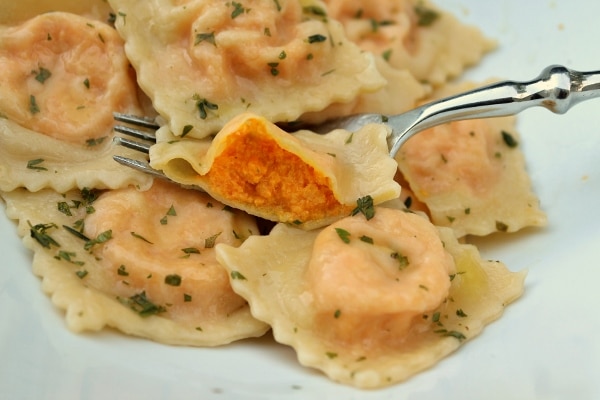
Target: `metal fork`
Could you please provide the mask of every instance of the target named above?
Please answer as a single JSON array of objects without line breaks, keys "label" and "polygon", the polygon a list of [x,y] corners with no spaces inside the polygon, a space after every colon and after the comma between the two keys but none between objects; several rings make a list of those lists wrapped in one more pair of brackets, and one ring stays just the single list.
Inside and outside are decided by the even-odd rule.
[{"label": "metal fork", "polygon": [[[578,72],[559,65],[553,65],[544,69],[537,78],[526,82],[503,81],[449,97],[434,101],[402,114],[394,115],[370,114],[359,114],[330,121],[318,126],[301,126],[297,123],[279,124],[288,131],[307,128],[316,132],[325,133],[337,128],[355,131],[370,123],[379,123],[388,125],[393,131],[387,140],[391,157],[395,156],[403,144],[416,133],[444,123],[460,120],[506,116],[516,114],[530,107],[542,106],[557,114],[563,114],[573,106],[585,100],[600,97],[600,71]],[[115,120],[137,126],[143,129],[119,125],[113,129],[118,132],[143,140],[144,143],[116,136],[115,141],[119,144],[147,154],[152,142],[156,141],[153,131],[159,128],[158,124],[148,118],[122,114],[114,114]],[[117,162],[155,176],[167,178],[162,172],[153,169],[146,162],[118,156],[113,156]]]}]

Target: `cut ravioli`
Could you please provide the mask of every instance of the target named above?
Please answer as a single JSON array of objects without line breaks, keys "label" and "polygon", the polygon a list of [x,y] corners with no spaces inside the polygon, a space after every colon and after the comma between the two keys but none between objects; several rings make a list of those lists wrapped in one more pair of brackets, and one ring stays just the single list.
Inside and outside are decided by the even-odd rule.
[{"label": "cut ravioli", "polygon": [[484,326],[501,315],[505,306],[520,296],[523,290],[524,273],[511,273],[499,262],[482,261],[475,247],[458,243],[450,228],[435,228],[424,217],[401,210],[381,208],[376,209],[375,217],[368,221],[362,216],[349,217],[321,230],[305,231],[281,224],[277,225],[269,236],[249,238],[239,249],[220,244],[217,248],[217,257],[229,271],[234,290],[247,299],[255,317],[271,324],[275,339],[294,348],[301,364],[321,370],[333,380],[361,388],[377,388],[402,381],[432,365],[481,332]]},{"label": "cut ravioli", "polygon": [[212,141],[187,139],[177,140],[163,127],[159,132],[159,143],[150,149],[151,166],[161,170],[172,180],[181,184],[199,186],[221,202],[269,220],[290,223],[309,229],[326,224],[350,213],[355,208],[357,199],[369,196],[377,204],[397,197],[401,188],[393,179],[397,167],[396,163],[389,155],[386,140],[389,131],[382,125],[369,125],[354,134],[340,129],[322,136],[308,131],[301,131],[292,135],[282,130],[262,117],[250,114],[242,114],[227,124]]},{"label": "cut ravioli", "polygon": [[232,2],[199,0],[174,2],[167,0],[138,1],[134,0],[109,0],[118,17],[115,25],[126,41],[126,51],[137,72],[140,85],[151,98],[156,109],[167,121],[172,132],[178,137],[185,132],[190,137],[203,138],[219,131],[225,123],[242,112],[248,111],[263,115],[271,121],[293,121],[303,113],[321,110],[333,103],[344,103],[353,100],[358,94],[379,89],[386,83],[375,67],[373,57],[360,49],[346,38],[342,26],[326,16],[323,4],[316,0],[254,0],[243,2]]},{"label": "cut ravioli", "polygon": [[[433,222],[437,225],[451,227],[458,236],[471,235],[486,235],[497,231],[514,232],[526,227],[546,225],[546,217],[539,205],[539,201],[532,189],[531,182],[526,170],[524,156],[520,148],[520,137],[515,128],[514,117],[459,121],[429,129],[414,136],[403,145],[396,156],[400,170],[417,198],[427,205]],[[472,85],[463,85],[459,91],[467,90]],[[455,90],[442,94],[448,95]]]},{"label": "cut ravioli", "polygon": [[494,48],[495,44],[483,36],[479,29],[463,24],[453,16],[439,9],[428,1],[420,0],[389,0],[379,1],[359,0],[355,1],[337,0],[325,0],[329,15],[342,22],[348,37],[362,48],[387,61],[393,67],[401,70],[408,69],[419,81],[438,86],[462,73],[465,68],[478,62],[484,54]]},{"label": "cut ravioli", "polygon": [[[64,12],[54,12],[38,16],[18,26],[0,28],[0,65],[3,72],[0,76],[0,190],[8,191],[21,186],[33,191],[46,187],[62,192],[77,187],[115,188],[132,184],[147,187],[151,179],[133,171],[126,171],[112,160],[114,149],[111,142],[114,111],[140,113],[135,82],[123,50],[122,41],[114,29],[101,22]],[[123,155],[133,155],[132,151],[124,150]]]},{"label": "cut ravioli", "polygon": [[173,185],[157,181],[152,188],[144,192],[131,188],[105,192],[87,191],[72,191],[64,195],[48,190],[31,193],[23,189],[1,194],[7,204],[7,216],[19,221],[18,231],[26,246],[34,252],[33,272],[42,278],[44,292],[51,294],[54,305],[66,311],[67,326],[75,332],[96,331],[108,326],[128,334],[170,344],[201,346],[216,346],[247,337],[261,336],[270,328],[253,318],[245,301],[231,290],[226,271],[215,261],[214,244],[223,243],[238,246],[242,238],[258,232],[253,218],[237,211],[225,209],[223,205],[202,193],[185,190]]}]

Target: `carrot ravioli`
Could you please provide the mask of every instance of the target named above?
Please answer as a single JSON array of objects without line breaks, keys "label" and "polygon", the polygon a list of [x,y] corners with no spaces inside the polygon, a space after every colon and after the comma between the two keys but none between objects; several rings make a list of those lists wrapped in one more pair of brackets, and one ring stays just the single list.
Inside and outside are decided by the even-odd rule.
[{"label": "carrot ravioli", "polygon": [[328,18],[324,5],[318,0],[252,0],[243,2],[209,1],[204,0],[184,1],[156,0],[141,2],[134,0],[109,0],[118,15],[116,25],[126,42],[126,51],[137,72],[140,85],[152,99],[154,107],[167,121],[174,135],[179,136],[185,131],[191,137],[202,138],[218,132],[223,125],[240,113],[246,111],[262,115],[272,121],[293,121],[305,112],[321,110],[333,103],[344,103],[352,100],[360,93],[374,91],[383,87],[386,81],[378,72],[371,54],[363,51],[346,38],[342,25],[338,21]]},{"label": "carrot ravioli", "polygon": [[148,338],[163,343],[198,346],[217,346],[247,337],[260,336],[270,328],[253,318],[244,299],[235,294],[230,287],[227,272],[216,262],[214,246],[222,242],[237,246],[246,238],[259,232],[254,219],[236,210],[225,209],[224,205],[203,193],[186,190],[158,180],[148,191],[130,188],[108,191],[71,191],[63,195],[48,189],[33,193],[20,189],[0,194],[7,204],[7,215],[19,222],[18,231],[26,246],[34,252],[33,272],[42,278],[44,291],[51,295],[53,303],[66,311],[67,326],[75,332],[96,331],[109,326],[131,335]]},{"label": "carrot ravioli", "polygon": [[361,388],[377,388],[399,382],[431,366],[480,332],[486,324],[500,316],[505,306],[520,296],[523,290],[524,273],[511,273],[502,263],[482,260],[474,246],[459,243],[451,229],[434,227],[425,217],[402,210],[378,207],[370,221],[361,215],[348,217],[320,230],[305,231],[283,224],[277,225],[269,236],[253,237],[237,248],[224,245],[217,246],[217,257],[230,273],[233,289],[248,300],[254,316],[272,326],[275,339],[294,348],[300,364],[320,370],[333,380]]},{"label": "carrot ravioli", "polygon": [[291,135],[261,117],[246,113],[230,121],[211,142],[188,139],[176,140],[165,127],[159,131],[159,144],[152,146],[150,154],[151,164],[154,168],[161,170],[171,179],[181,184],[199,186],[224,203],[269,220],[291,223],[309,229],[326,224],[350,213],[356,206],[357,199],[370,196],[376,204],[399,197],[400,187],[393,179],[397,168],[395,161],[388,154],[386,138],[389,133],[382,125],[370,125],[355,133],[342,130],[337,130],[323,136],[305,130]]},{"label": "carrot ravioli", "polygon": [[140,174],[116,168],[112,156],[115,152],[111,142],[114,111],[137,113],[141,112],[134,78],[123,50],[123,42],[115,30],[103,22],[64,12],[51,12],[37,16],[18,25],[0,27],[0,66],[3,72],[0,76],[0,189],[7,191],[22,186],[34,191],[47,186],[62,191],[75,187],[118,187],[129,184],[148,185],[150,180]]}]

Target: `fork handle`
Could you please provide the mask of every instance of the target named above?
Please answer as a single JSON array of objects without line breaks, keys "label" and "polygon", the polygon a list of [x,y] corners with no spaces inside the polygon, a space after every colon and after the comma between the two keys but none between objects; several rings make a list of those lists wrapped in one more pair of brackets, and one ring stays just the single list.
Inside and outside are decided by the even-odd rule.
[{"label": "fork handle", "polygon": [[[405,125],[401,131],[394,130],[390,142],[390,154],[395,155],[403,143],[419,131],[451,121],[480,118],[507,116],[516,114],[528,108],[536,106],[542,106],[555,113],[562,114],[575,105],[585,100],[600,97],[600,71],[582,72],[572,70],[560,65],[553,65],[544,69],[538,77],[530,81],[525,82],[503,81],[460,94],[435,101],[424,105],[408,113],[413,115],[413,122],[406,128],[406,120],[400,120],[400,116],[390,116],[388,122],[392,127]],[[398,121],[393,120],[398,117]]]}]

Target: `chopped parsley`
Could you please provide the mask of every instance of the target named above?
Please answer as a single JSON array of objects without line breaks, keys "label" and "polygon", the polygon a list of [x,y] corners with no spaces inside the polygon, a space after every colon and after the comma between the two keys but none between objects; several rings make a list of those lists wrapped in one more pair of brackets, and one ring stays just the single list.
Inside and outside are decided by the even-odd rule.
[{"label": "chopped parsley", "polygon": [[47,79],[51,77],[51,73],[48,69],[41,67],[40,67],[39,71],[32,71],[35,75],[35,80],[43,84]]},{"label": "chopped parsley", "polygon": [[216,240],[222,232],[219,232],[205,239],[205,248],[212,248],[215,246]]},{"label": "chopped parsley", "polygon": [[108,138],[106,136],[102,137],[89,139],[86,140],[86,145],[89,147],[93,147],[101,144]]},{"label": "chopped parsley", "polygon": [[171,275],[167,275],[164,280],[165,284],[172,286],[180,286],[181,284],[182,279],[180,275],[176,274],[169,274]]},{"label": "chopped parsley", "polygon": [[82,261],[77,261],[75,260],[76,254],[77,253],[60,250],[54,258],[58,260],[63,260],[76,265],[83,266],[85,263]]},{"label": "chopped parsley", "polygon": [[242,4],[234,1],[232,1],[231,4],[234,8],[234,9],[231,14],[231,19],[234,19],[241,15],[245,12],[248,12],[249,10],[250,9],[245,9]]},{"label": "chopped parsley", "polygon": [[505,144],[510,148],[515,148],[518,146],[518,142],[509,132],[502,130],[504,131],[501,131],[502,138]]},{"label": "chopped parsley", "polygon": [[155,304],[150,301],[146,296],[145,292],[141,292],[132,296],[127,299],[121,299],[122,303],[129,306],[132,310],[138,313],[142,317],[146,317],[158,314],[167,310],[163,307]]},{"label": "chopped parsley", "polygon": [[200,96],[196,94],[192,97],[196,100],[196,107],[198,108],[201,120],[202,119],[206,119],[208,116],[208,112],[211,111],[215,111],[219,109],[218,105],[209,101],[205,98],[200,98]]},{"label": "chopped parsley", "polygon": [[238,271],[231,271],[230,275],[232,279],[237,280],[247,280],[245,276]]},{"label": "chopped parsley", "polygon": [[340,238],[344,243],[349,244],[350,242],[350,238],[351,234],[347,231],[341,228],[335,228],[336,233],[337,233]]},{"label": "chopped parsley", "polygon": [[89,238],[79,231],[74,228],[70,227],[66,225],[61,226],[68,232],[74,236],[82,240],[86,241],[86,242],[90,240]]},{"label": "chopped parsley", "polygon": [[181,136],[182,138],[186,136],[193,128],[193,126],[191,125],[185,125],[182,130]]},{"label": "chopped parsley", "polygon": [[364,235],[359,238],[359,239],[364,242],[370,244],[374,244],[374,239],[368,236]]},{"label": "chopped parsley", "polygon": [[112,239],[112,230],[108,230],[99,234],[96,238],[88,240],[84,245],[84,249],[88,251],[92,251],[90,250],[96,245],[105,243],[109,240]]},{"label": "chopped parsley", "polygon": [[42,164],[45,160],[41,158],[37,159],[35,159],[27,161],[27,169],[30,169],[40,171],[46,171],[48,170],[46,167],[39,165]]},{"label": "chopped parsley", "polygon": [[120,276],[129,276],[129,272],[126,270],[126,266],[124,265],[120,265],[120,266],[117,270],[117,274]]},{"label": "chopped parsley", "polygon": [[394,252],[390,254],[391,258],[397,260],[398,264],[398,268],[401,270],[405,268],[409,265],[409,261],[407,257],[398,252]]},{"label": "chopped parsley", "polygon": [[422,4],[417,4],[414,8],[415,13],[417,17],[417,25],[421,27],[425,27],[430,26],[440,17],[440,14],[436,11],[432,9],[428,8]]},{"label": "chopped parsley", "polygon": [[184,248],[180,250],[185,253],[186,257],[188,257],[192,254],[200,254],[200,250],[194,247],[187,247],[189,248]]},{"label": "chopped parsley", "polygon": [[145,242],[149,244],[154,244],[154,243],[150,241],[141,235],[135,232],[130,232],[131,236],[132,236]]},{"label": "chopped parsley", "polygon": [[194,45],[198,45],[203,42],[207,42],[211,44],[216,47],[215,32],[210,32],[212,33],[200,33],[196,34]]},{"label": "chopped parsley", "polygon": [[315,34],[308,37],[307,40],[309,44],[317,43],[321,43],[326,41],[327,39],[327,37],[323,35],[319,34]]},{"label": "chopped parsley", "polygon": [[40,109],[37,103],[36,97],[34,95],[30,95],[29,104],[29,109],[32,114],[36,114],[40,112]]},{"label": "chopped parsley", "polygon": [[88,89],[90,88],[90,82],[89,78],[86,78],[83,82],[84,86]]},{"label": "chopped parsley", "polygon": [[368,221],[373,218],[375,214],[375,210],[373,200],[373,198],[369,195],[358,199],[356,203],[357,203],[357,207],[351,212],[352,217],[353,216],[359,213],[363,214]]},{"label": "chopped parsley", "polygon": [[58,228],[54,223],[44,224],[37,224],[33,226],[28,221],[30,228],[30,233],[31,237],[37,241],[42,247],[50,249],[52,246],[59,247],[61,245],[46,232],[51,229]]},{"label": "chopped parsley", "polygon": [[88,274],[88,271],[86,270],[79,270],[75,272],[76,276],[81,279],[85,278]]},{"label": "chopped parsley", "polygon": [[496,230],[502,232],[507,232],[508,230],[508,225],[500,221],[496,221]]}]

